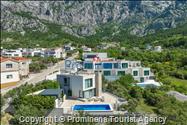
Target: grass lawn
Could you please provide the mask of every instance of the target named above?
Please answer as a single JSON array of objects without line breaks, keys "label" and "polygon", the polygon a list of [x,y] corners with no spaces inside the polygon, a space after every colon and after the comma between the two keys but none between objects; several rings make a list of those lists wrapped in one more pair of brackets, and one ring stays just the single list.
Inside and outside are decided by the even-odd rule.
[{"label": "grass lawn", "polygon": [[166,79],[172,82],[170,83],[173,85],[186,87],[187,89],[187,80],[180,79],[173,77],[167,77]]},{"label": "grass lawn", "polygon": [[174,88],[173,89],[177,91],[187,95],[187,80],[180,79],[173,77],[168,77],[165,79],[170,81],[172,86],[174,86]]},{"label": "grass lawn", "polygon": [[140,113],[149,113],[153,114],[155,112],[153,110],[156,108],[152,106],[148,106],[145,102],[144,104],[144,100],[142,98],[139,102],[138,106],[136,107],[136,111]]}]

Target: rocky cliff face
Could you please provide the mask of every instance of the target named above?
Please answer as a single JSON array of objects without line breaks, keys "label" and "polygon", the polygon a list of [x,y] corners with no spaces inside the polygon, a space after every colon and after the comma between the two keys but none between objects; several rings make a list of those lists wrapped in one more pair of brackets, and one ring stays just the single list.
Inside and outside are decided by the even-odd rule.
[{"label": "rocky cliff face", "polygon": [[128,31],[132,34],[135,34],[141,36],[150,33],[154,32],[159,29],[164,29],[176,27],[177,24],[187,21],[187,1],[160,1],[156,0],[157,1],[109,1],[105,2],[97,1],[85,1],[87,2],[79,1],[44,1],[21,1],[19,2],[3,1],[1,7],[1,26],[3,30],[8,31],[17,31],[22,32],[28,29],[35,31],[47,32],[48,30],[47,24],[52,23],[56,25],[59,25],[61,30],[71,34],[81,36],[94,34],[96,33],[96,29],[104,24],[110,23],[114,23],[119,26],[128,27]]}]

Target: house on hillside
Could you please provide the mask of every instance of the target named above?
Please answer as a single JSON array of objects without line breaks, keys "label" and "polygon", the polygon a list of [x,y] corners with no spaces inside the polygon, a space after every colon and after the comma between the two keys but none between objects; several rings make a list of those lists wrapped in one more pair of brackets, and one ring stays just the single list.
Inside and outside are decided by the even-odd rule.
[{"label": "house on hillside", "polygon": [[4,49],[2,53],[2,56],[9,57],[22,57],[22,50],[20,49],[13,49],[7,50],[9,49]]},{"label": "house on hillside", "polygon": [[88,59],[94,60],[92,59],[96,58],[94,59],[98,58],[102,59],[107,58],[107,53],[98,53],[92,52],[94,53],[83,53],[83,57],[84,61],[85,59],[89,60]]},{"label": "house on hillside", "polygon": [[84,70],[93,71],[91,70],[96,71],[101,70],[104,76],[107,80],[112,81],[118,79],[121,75],[130,74],[134,77],[135,80],[140,81],[142,82],[146,80],[151,79],[153,78],[153,74],[150,69],[151,68],[146,67],[142,67],[140,61],[134,61],[122,60],[108,59],[102,60],[102,59],[98,61],[90,60],[84,60],[83,63],[83,68]]},{"label": "house on hillside", "polygon": [[154,49],[155,52],[162,52],[162,47],[160,46],[155,46]]},{"label": "house on hillside", "polygon": [[45,48],[36,48],[32,49],[28,48],[24,48],[22,54],[24,56],[33,56],[31,57],[36,56],[44,57],[44,54]]},{"label": "house on hillside", "polygon": [[83,52],[91,52],[92,50],[92,49],[86,46],[82,46],[81,49],[82,47]]},{"label": "house on hillside", "polygon": [[61,58],[65,58],[66,55],[64,53],[66,52],[61,48],[55,48],[53,49],[46,49],[44,52],[44,57],[48,57]]},{"label": "house on hillside", "polygon": [[91,72],[79,71],[75,73],[67,72],[62,72],[61,74],[57,75],[57,80],[60,84],[60,88],[63,89],[64,94],[68,96],[71,96],[75,98],[90,98],[96,96],[100,96],[102,92],[102,76],[100,72],[95,73],[93,72]]},{"label": "house on hillside", "polygon": [[1,88],[5,88],[15,86],[17,83],[22,77],[25,77],[29,75],[29,65],[31,61],[30,59],[25,58],[21,57],[17,57],[11,58],[1,57],[0,61],[1,63]]},{"label": "house on hillside", "polygon": [[20,78],[25,77],[27,77],[29,74],[29,63],[30,65],[32,60],[27,58],[21,57],[13,57],[15,58],[11,58],[17,61],[19,69],[19,72]]},{"label": "house on hillside", "polygon": [[19,67],[17,61],[10,58],[4,58],[2,56],[0,61],[1,63],[1,89],[3,88],[15,86],[20,79],[19,74]]},{"label": "house on hillside", "polygon": [[[149,67],[142,67],[141,62],[139,61],[121,60],[120,60],[113,58],[109,58],[107,57],[107,53],[83,53],[83,57],[84,61],[81,62],[83,63],[78,63],[80,64],[82,64],[82,69],[88,71],[101,71],[106,80],[112,81],[116,80],[121,76],[127,74],[131,74],[134,78],[134,79],[138,81],[143,82],[147,80],[155,78],[154,77],[154,75]],[[74,63],[72,60],[71,65],[65,65],[65,68],[65,69],[70,67],[67,67],[73,65],[71,66],[77,65],[76,60]],[[65,61],[65,64],[68,64],[69,63]],[[75,71],[75,67],[71,69],[74,69]],[[80,65],[79,67],[81,67]]]},{"label": "house on hillside", "polygon": [[76,48],[70,45],[72,44],[65,44],[67,45],[63,45],[65,46],[63,47],[66,52],[68,51],[72,51]]}]

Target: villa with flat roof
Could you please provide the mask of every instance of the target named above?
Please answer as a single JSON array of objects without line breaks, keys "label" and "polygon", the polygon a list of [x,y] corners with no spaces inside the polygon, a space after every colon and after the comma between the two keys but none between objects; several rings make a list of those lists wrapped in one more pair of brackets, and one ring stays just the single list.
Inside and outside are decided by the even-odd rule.
[{"label": "villa with flat roof", "polygon": [[90,53],[83,53],[83,59],[91,59],[91,60],[96,57],[97,57],[101,59],[103,59],[107,58],[107,53],[99,53],[94,52]]},{"label": "villa with flat roof", "polygon": [[149,67],[142,67],[141,62],[139,61],[120,60],[118,60],[114,58],[109,58],[107,57],[107,53],[83,53],[83,57],[84,61],[80,62],[79,62],[75,60],[66,60],[65,63],[65,68],[73,70],[72,69],[76,70],[77,66],[81,67],[84,70],[92,72],[97,71],[101,71],[103,75],[108,81],[112,81],[116,80],[120,78],[120,76],[127,74],[131,74],[135,80],[140,81],[138,82],[143,82],[154,78],[154,75]]},{"label": "villa with flat roof", "polygon": [[96,96],[100,96],[102,88],[102,76],[100,72],[95,73],[91,72],[87,72],[81,71],[75,73],[65,72],[58,75],[57,76],[57,80],[60,84],[60,87],[63,91],[65,95],[70,96],[76,98],[90,98]]},{"label": "villa with flat roof", "polygon": [[147,80],[152,79],[153,74],[148,67],[142,67],[140,61],[118,60],[114,58],[108,58],[106,53],[84,53],[83,55],[84,61],[79,60],[69,59],[65,60],[65,69],[61,70],[57,76],[57,80],[60,84],[60,88],[64,95],[62,101],[57,99],[56,103],[56,107],[61,108],[64,115],[65,114],[72,113],[78,111],[85,111],[91,113],[99,113],[104,112],[104,114],[109,113],[124,113],[125,111],[122,112],[118,110],[118,107],[123,104],[127,104],[127,101],[124,99],[116,96],[106,91],[102,91],[102,75],[108,80],[114,80],[118,79],[121,75],[131,74],[135,80],[143,82]]},{"label": "villa with flat roof", "polygon": [[145,81],[153,78],[153,74],[150,69],[151,68],[146,67],[142,67],[140,61],[133,61],[123,60],[107,59],[101,60],[103,59],[94,60],[94,59],[92,60],[84,60],[83,63],[83,69],[89,71],[96,71],[101,70],[105,78],[110,81],[113,81],[119,78],[121,75],[130,74],[134,77],[134,79],[138,81],[143,82]]},{"label": "villa with flat roof", "polygon": [[73,72],[65,70],[64,70],[60,72],[62,73],[58,75],[57,76],[57,80],[60,84],[60,88],[63,92],[63,97],[62,101],[58,99],[56,99],[55,104],[56,108],[62,108],[62,114],[67,114],[76,113],[76,111],[82,111],[93,114],[98,114],[102,113],[103,114],[109,113],[111,114],[115,112],[119,113],[117,114],[122,113],[117,111],[117,107],[123,104],[127,104],[127,102],[125,99],[121,99],[118,97],[112,94],[105,91],[102,91],[102,72],[100,71],[91,72],[82,70],[80,71]]}]

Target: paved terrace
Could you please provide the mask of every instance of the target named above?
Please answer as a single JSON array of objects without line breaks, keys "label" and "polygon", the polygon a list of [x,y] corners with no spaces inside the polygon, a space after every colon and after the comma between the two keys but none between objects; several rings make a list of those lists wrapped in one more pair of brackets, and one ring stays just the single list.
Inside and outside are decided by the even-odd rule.
[{"label": "paved terrace", "polygon": [[[107,92],[103,92],[101,96],[102,98],[103,96],[103,101],[100,100],[96,98],[96,100],[84,99],[68,99],[64,100],[64,101],[60,107],[61,108],[63,108],[64,112],[64,113],[68,113],[68,114],[72,112],[71,108],[75,105],[80,104],[111,104],[114,110],[115,108],[116,110],[116,106],[117,102],[119,105],[119,100],[120,98],[114,95]],[[127,103],[126,100],[125,103]]]},{"label": "paved terrace", "polygon": [[102,95],[104,97],[104,101],[91,101],[93,100],[89,101],[89,99],[82,100],[80,99],[81,100],[77,99],[66,99],[63,103],[62,108],[68,107],[67,108],[74,106],[72,105],[81,104],[107,104],[105,103],[109,104],[108,103],[112,104],[116,103],[116,102],[118,99],[119,98],[111,94],[107,93],[102,93],[101,97]]},{"label": "paved terrace", "polygon": [[55,116],[59,117],[61,116],[72,115],[72,113],[73,113],[71,109],[72,107],[73,106],[77,104],[111,104],[114,110],[113,111],[105,112],[106,111],[102,112],[103,111],[96,112],[92,111],[86,112],[92,115],[97,115],[95,116],[100,115],[98,116],[103,115],[112,115],[123,114],[123,115],[128,112],[126,111],[116,111],[115,109],[115,105],[117,102],[121,104],[127,104],[127,101],[124,101],[122,102],[118,100],[122,98],[120,98],[112,94],[107,92],[103,92],[101,96],[105,97],[103,101],[90,101],[87,99],[83,100],[79,99],[66,99],[63,103],[60,108],[55,108],[52,110],[48,112],[47,116],[53,116],[51,117]]}]

